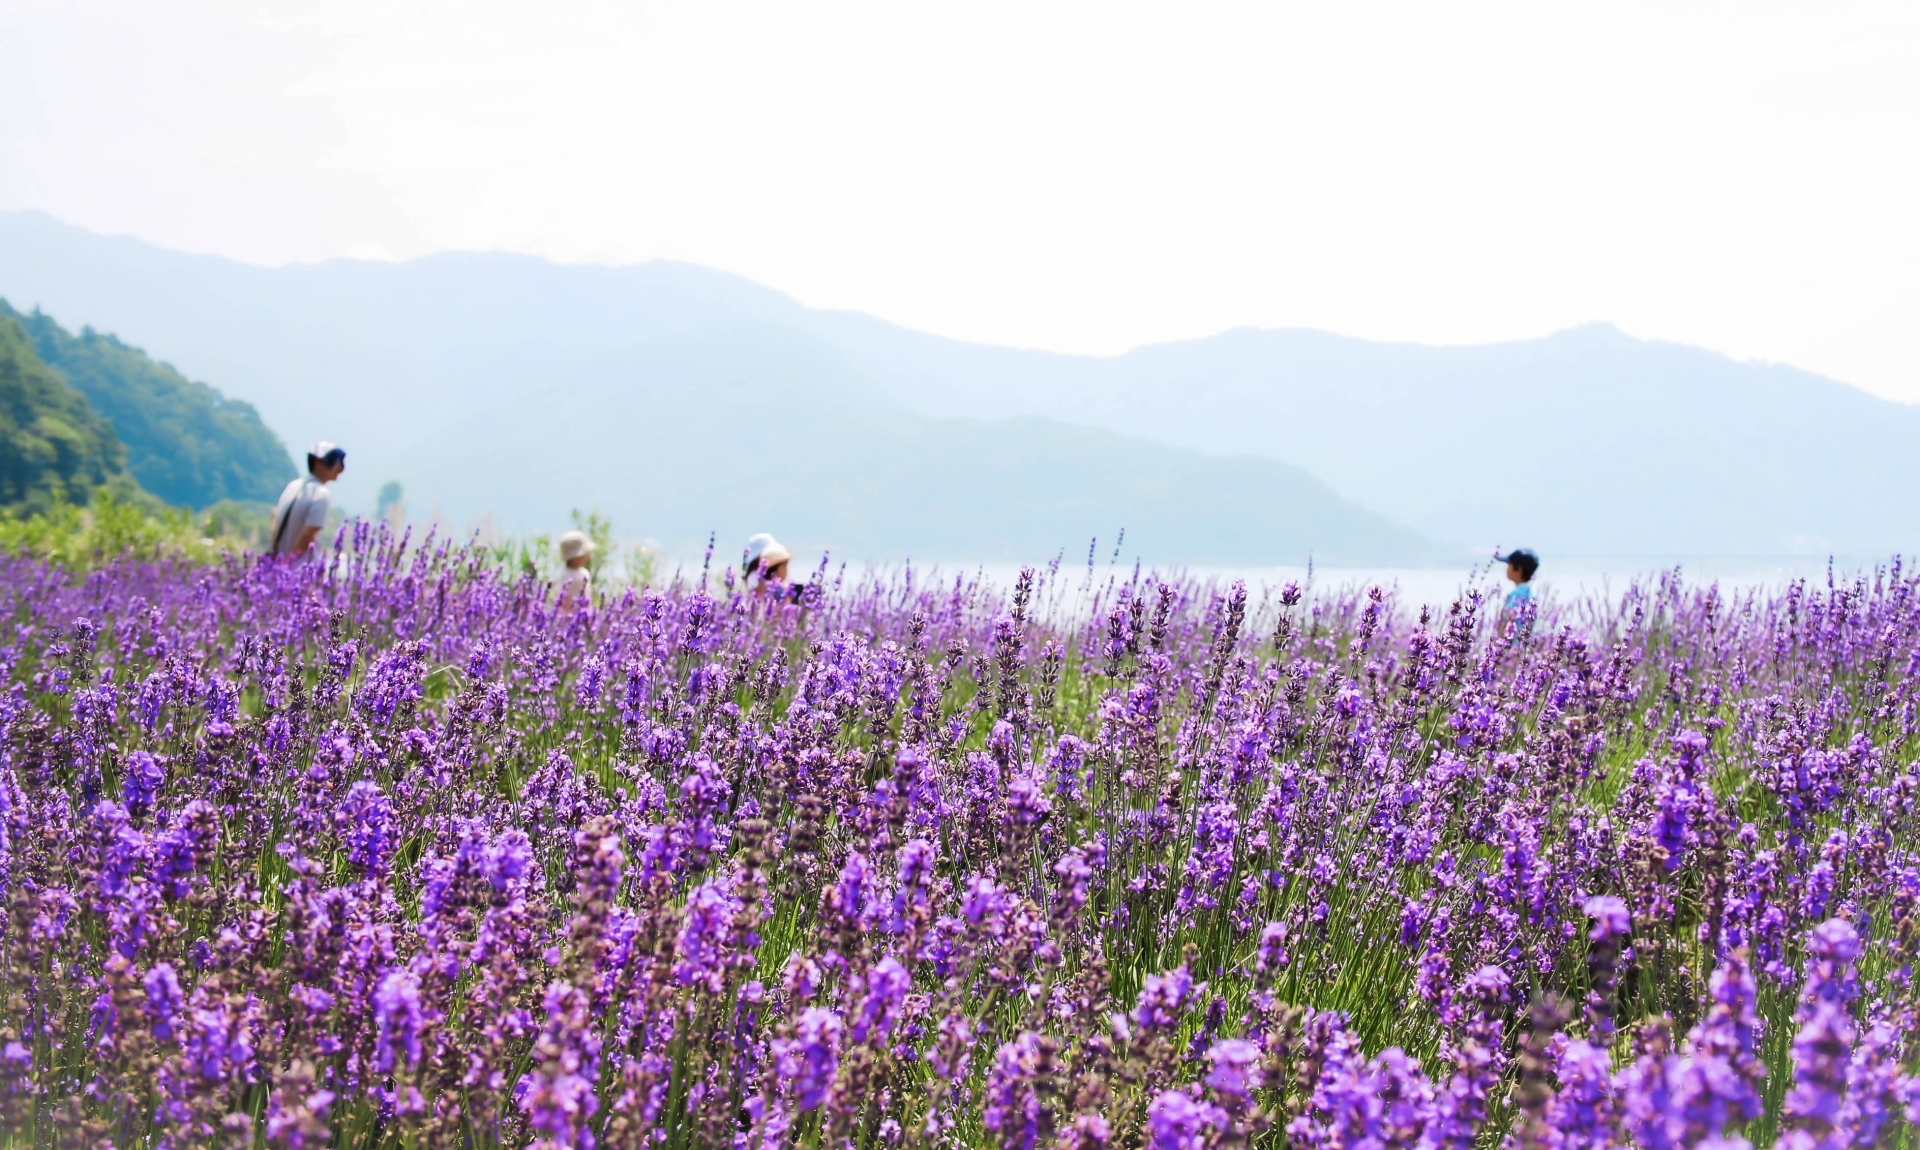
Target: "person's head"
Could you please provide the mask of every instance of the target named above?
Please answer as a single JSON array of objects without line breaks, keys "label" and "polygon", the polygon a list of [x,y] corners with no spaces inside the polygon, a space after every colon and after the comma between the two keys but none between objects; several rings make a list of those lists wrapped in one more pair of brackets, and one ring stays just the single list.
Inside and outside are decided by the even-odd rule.
[{"label": "person's head", "polygon": [[331,482],[344,472],[346,455],[345,450],[328,441],[320,441],[311,446],[306,458],[309,472],[313,477],[323,483]]},{"label": "person's head", "polygon": [[763,580],[782,580],[786,578],[791,552],[768,533],[759,533],[749,538],[743,560],[743,575],[750,578],[757,574]]},{"label": "person's head", "polygon": [[562,558],[568,568],[585,568],[590,566],[591,558],[595,548],[593,541],[586,533],[576,529],[567,531],[560,536],[558,543]]},{"label": "person's head", "polygon": [[1530,582],[1539,567],[1539,560],[1536,554],[1530,550],[1525,548],[1516,550],[1501,558],[1507,563],[1507,578],[1516,585]]}]

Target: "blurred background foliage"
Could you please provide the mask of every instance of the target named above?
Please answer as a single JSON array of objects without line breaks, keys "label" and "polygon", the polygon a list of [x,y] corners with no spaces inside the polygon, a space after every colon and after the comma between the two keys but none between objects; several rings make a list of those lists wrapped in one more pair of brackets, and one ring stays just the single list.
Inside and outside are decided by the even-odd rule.
[{"label": "blurred background foliage", "polygon": [[0,508],[0,552],[38,558],[84,572],[126,555],[141,559],[179,558],[208,563],[225,554],[260,549],[265,543],[273,509],[267,504],[225,501],[202,512],[156,505],[149,499],[125,499],[108,486],[101,486],[84,506],[59,497],[28,513],[15,508]]},{"label": "blurred background foliage", "polygon": [[[127,554],[138,559],[181,559],[193,562],[213,562],[227,555],[265,551],[271,532],[275,505],[260,501],[223,500],[202,511],[166,506],[141,493],[131,498],[104,484],[83,504],[58,496],[30,506],[0,507],[0,554],[34,557],[85,573]],[[609,518],[598,512],[572,512],[572,524],[595,540],[594,586],[603,593],[656,584],[661,576],[659,548],[650,541],[621,542]],[[557,582],[563,569],[554,535],[486,537],[475,538],[489,564],[510,574]],[[336,531],[350,522],[336,511],[321,538],[321,546],[331,548]],[[424,538],[420,525],[412,525],[409,540],[418,545]],[[409,531],[408,524],[387,522],[397,537]]]},{"label": "blurred background foliage", "polygon": [[[610,518],[597,510],[583,512],[576,508],[570,512],[571,527],[585,532],[594,543],[593,582],[600,589],[655,585],[660,575],[661,553],[654,541],[620,541]],[[556,581],[565,567],[560,557],[556,535],[493,535],[483,531],[478,541],[492,563],[503,570]]]}]

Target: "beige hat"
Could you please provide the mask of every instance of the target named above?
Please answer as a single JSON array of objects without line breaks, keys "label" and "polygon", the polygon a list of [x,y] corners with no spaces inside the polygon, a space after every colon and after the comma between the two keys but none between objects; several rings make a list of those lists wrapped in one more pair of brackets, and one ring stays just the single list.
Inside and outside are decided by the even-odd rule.
[{"label": "beige hat", "polygon": [[579,557],[592,554],[595,549],[593,542],[584,532],[576,529],[567,531],[559,537],[558,544],[563,559],[570,561]]},{"label": "beige hat", "polygon": [[763,572],[791,558],[791,552],[768,533],[758,533],[748,540],[743,565],[743,573],[749,575],[758,571]]}]

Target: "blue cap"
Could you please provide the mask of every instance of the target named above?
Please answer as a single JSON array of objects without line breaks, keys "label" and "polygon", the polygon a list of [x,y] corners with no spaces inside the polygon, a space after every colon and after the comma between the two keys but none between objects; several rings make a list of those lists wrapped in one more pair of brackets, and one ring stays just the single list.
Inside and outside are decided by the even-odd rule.
[{"label": "blue cap", "polygon": [[1495,554],[1496,560],[1512,565],[1517,565],[1526,576],[1530,578],[1540,565],[1540,559],[1531,549],[1521,548],[1504,555]]}]

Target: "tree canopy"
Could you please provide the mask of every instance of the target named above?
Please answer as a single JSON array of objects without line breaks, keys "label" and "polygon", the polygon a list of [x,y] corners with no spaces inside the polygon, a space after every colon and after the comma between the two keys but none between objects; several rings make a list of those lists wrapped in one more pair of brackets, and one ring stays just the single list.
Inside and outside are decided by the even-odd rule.
[{"label": "tree canopy", "polygon": [[39,511],[60,503],[86,504],[98,488],[106,487],[123,496],[138,496],[138,487],[127,468],[125,452],[111,425],[91,407],[87,397],[42,362],[26,332],[11,314],[0,314],[0,505]]},{"label": "tree canopy", "polygon": [[146,490],[171,503],[201,509],[224,500],[272,501],[295,471],[286,446],[262,421],[252,405],[229,397],[110,335],[83,328],[76,336],[39,311],[22,315],[0,299],[0,315],[19,322],[41,360],[56,371],[104,417],[125,447],[125,466]]}]

